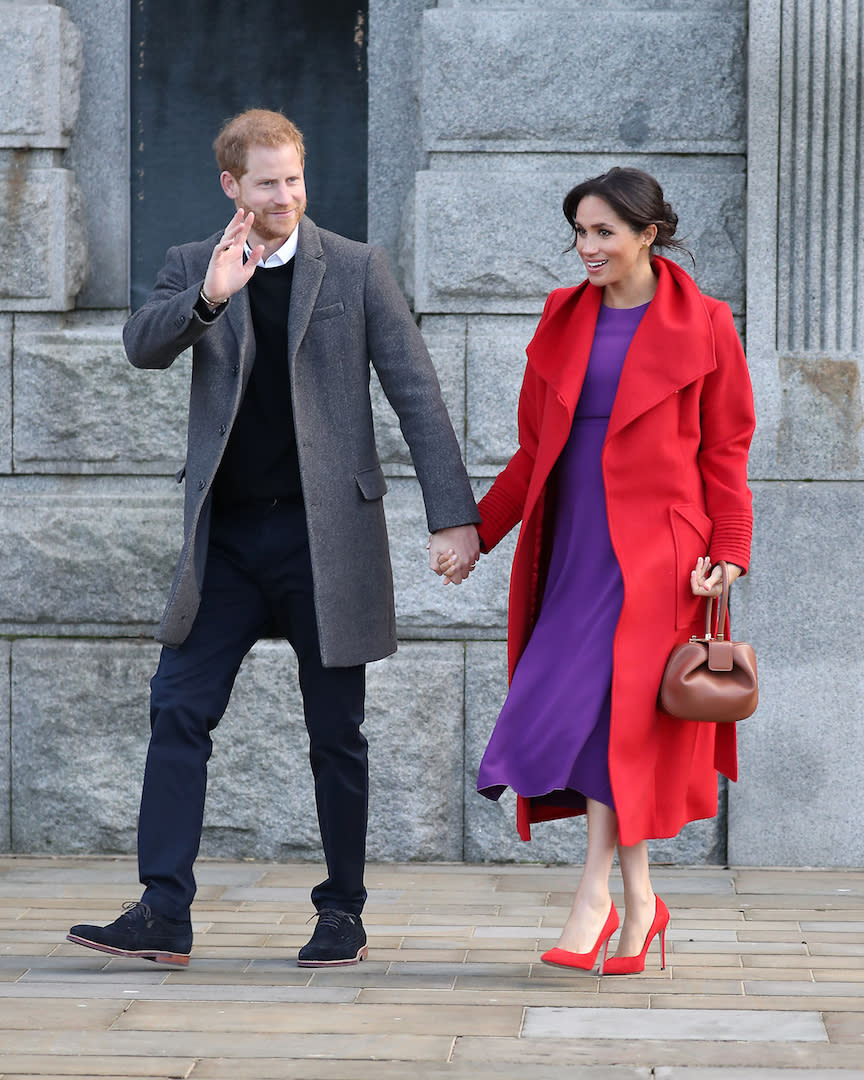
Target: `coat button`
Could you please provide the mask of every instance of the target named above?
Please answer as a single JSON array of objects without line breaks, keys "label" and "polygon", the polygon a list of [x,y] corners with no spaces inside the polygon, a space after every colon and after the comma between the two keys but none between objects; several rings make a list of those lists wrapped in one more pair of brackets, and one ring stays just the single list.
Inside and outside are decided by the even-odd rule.
[{"label": "coat button", "polygon": [[221,424],[219,428],[219,431],[220,435],[224,435],[227,431],[227,427],[225,424]]},{"label": "coat button", "polygon": [[204,489],[206,485],[205,481],[202,479],[197,482],[197,487],[199,491]]},{"label": "coat button", "polygon": [[232,374],[236,377],[239,373],[239,364],[235,363],[232,369]]}]

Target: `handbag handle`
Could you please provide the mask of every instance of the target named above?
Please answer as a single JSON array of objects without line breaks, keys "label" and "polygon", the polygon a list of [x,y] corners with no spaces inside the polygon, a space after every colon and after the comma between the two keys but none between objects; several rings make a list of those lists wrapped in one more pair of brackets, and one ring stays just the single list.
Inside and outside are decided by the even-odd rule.
[{"label": "handbag handle", "polygon": [[716,638],[713,630],[712,617],[714,597],[707,597],[705,631],[705,641],[713,640],[724,641],[728,626],[728,604],[730,583],[727,563],[721,559],[717,564],[721,568],[722,582],[722,591],[719,600],[716,634]]}]

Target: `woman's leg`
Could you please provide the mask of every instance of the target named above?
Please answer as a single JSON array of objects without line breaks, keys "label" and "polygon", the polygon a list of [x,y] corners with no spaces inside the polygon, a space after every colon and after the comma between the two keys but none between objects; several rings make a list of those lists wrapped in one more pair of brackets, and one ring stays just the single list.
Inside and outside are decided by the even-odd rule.
[{"label": "woman's leg", "polygon": [[584,953],[593,948],[608,916],[611,902],[609,878],[618,835],[617,816],[614,810],[599,801],[587,799],[587,848],[584,868],[571,910],[556,946],[571,952]]},{"label": "woman's leg", "polygon": [[632,956],[640,953],[655,914],[655,897],[650,879],[647,843],[643,841],[631,846],[617,845],[624,890],[625,916],[615,956]]}]

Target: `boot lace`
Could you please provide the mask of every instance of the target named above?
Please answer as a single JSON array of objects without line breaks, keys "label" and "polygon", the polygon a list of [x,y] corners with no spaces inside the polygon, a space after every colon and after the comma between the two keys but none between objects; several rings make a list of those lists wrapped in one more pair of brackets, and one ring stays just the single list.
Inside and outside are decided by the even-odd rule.
[{"label": "boot lace", "polygon": [[316,932],[318,928],[327,928],[337,931],[341,930],[345,922],[353,923],[353,918],[350,913],[342,912],[336,909],[324,909],[311,916],[307,923],[317,918]]},{"label": "boot lace", "polygon": [[152,912],[150,906],[142,901],[131,901],[122,903],[123,915],[120,917],[131,922],[142,920],[149,923],[152,919]]}]

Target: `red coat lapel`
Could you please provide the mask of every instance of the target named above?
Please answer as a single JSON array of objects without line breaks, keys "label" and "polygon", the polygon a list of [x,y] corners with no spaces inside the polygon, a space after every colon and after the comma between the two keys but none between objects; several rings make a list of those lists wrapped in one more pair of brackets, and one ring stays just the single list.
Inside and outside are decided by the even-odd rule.
[{"label": "red coat lapel", "polygon": [[701,295],[690,276],[670,260],[657,257],[654,264],[658,274],[657,291],[634,336],[624,364],[607,432],[607,440],[670,395],[709,373],[716,367],[716,361],[711,323]]},{"label": "red coat lapel", "polygon": [[558,290],[550,299],[550,307],[526,350],[529,363],[543,380],[556,391],[572,421],[586,372],[602,295],[600,290],[584,282],[575,288]]}]

